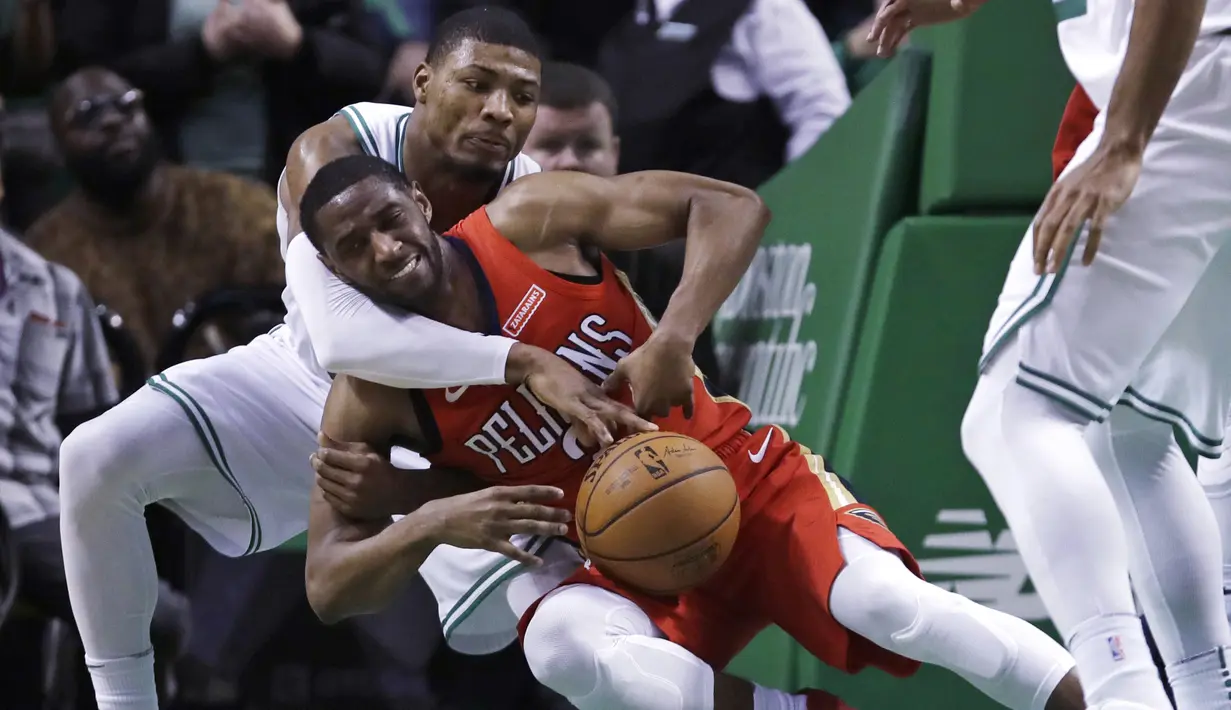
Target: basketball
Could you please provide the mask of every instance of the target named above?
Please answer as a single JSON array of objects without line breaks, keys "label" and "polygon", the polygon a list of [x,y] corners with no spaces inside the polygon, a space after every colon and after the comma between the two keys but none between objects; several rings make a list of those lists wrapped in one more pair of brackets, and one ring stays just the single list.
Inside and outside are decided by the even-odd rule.
[{"label": "basketball", "polygon": [[584,554],[605,575],[649,594],[672,595],[699,585],[720,568],[732,550],[739,529],[740,505],[734,481],[722,460],[703,443],[683,435],[665,432],[650,432],[633,435],[614,443],[594,462],[583,479],[577,498],[575,523]]}]

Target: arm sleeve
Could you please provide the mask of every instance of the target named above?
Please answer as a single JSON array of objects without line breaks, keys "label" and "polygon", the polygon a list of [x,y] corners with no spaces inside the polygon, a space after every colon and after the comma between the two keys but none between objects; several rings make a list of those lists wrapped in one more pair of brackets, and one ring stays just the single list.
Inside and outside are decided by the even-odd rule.
[{"label": "arm sleeve", "polygon": [[738,55],[742,57],[763,94],[770,97],[791,133],[786,156],[789,162],[804,154],[849,106],[851,101],[843,72],[821,26],[802,0],[756,0],[751,9],[738,23],[733,34],[733,45]]},{"label": "arm sleeve", "polygon": [[456,329],[417,315],[393,313],[382,308],[342,281],[322,264],[315,249],[306,237],[291,239],[286,255],[286,280],[320,365],[329,372],[345,374],[392,387],[426,389],[468,385],[504,384],[506,361],[514,340],[496,336],[486,336]]}]

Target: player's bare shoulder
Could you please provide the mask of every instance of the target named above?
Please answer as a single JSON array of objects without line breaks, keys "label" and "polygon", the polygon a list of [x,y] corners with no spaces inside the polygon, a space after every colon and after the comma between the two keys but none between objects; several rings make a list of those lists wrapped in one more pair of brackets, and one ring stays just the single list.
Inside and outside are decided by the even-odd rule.
[{"label": "player's bare shoulder", "polygon": [[345,117],[337,115],[328,120],[315,125],[301,133],[292,144],[287,156],[286,167],[278,186],[278,198],[281,205],[285,208],[293,223],[292,234],[299,232],[298,217],[298,204],[308,184],[319,169],[333,160],[350,155],[360,154],[362,149],[356,136]]},{"label": "player's bare shoulder", "polygon": [[603,222],[612,202],[611,197],[615,188],[612,180],[574,171],[550,171],[524,175],[507,186],[487,207],[488,218],[497,231],[523,251],[530,252],[551,248],[582,239]]}]

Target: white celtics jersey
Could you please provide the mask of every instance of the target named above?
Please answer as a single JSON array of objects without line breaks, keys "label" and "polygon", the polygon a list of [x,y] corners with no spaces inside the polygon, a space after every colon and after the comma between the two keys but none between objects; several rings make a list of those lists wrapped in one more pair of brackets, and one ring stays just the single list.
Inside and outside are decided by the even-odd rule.
[{"label": "white celtics jersey", "polygon": [[[1052,0],[1058,23],[1058,32],[1061,49],[1070,70],[1100,110],[1106,109],[1117,75],[1126,54],[1135,0]],[[1201,28],[1201,36],[1216,34],[1231,28],[1231,0],[1208,0]]]}]

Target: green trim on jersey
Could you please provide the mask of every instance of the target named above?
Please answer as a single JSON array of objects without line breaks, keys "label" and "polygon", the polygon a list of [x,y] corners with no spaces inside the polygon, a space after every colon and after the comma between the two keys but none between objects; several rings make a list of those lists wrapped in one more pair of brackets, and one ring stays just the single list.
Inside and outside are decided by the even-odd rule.
[{"label": "green trim on jersey", "polygon": [[261,550],[262,535],[260,522],[254,507],[240,486],[229,465],[219,436],[203,407],[181,387],[170,381],[164,373],[148,379],[147,383],[153,390],[163,393],[175,401],[187,415],[214,466],[240,497],[249,514],[251,522],[251,530],[249,543],[243,554],[249,555]]},{"label": "green trim on jersey", "polygon": [[405,175],[404,155],[405,147],[405,133],[411,113],[407,112],[398,119],[397,125],[395,133],[396,137],[396,164],[398,171]]},{"label": "green trim on jersey", "polygon": [[348,121],[364,153],[368,155],[379,156],[378,147],[373,133],[361,113],[352,106],[348,105],[338,112]]}]

